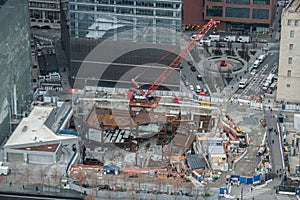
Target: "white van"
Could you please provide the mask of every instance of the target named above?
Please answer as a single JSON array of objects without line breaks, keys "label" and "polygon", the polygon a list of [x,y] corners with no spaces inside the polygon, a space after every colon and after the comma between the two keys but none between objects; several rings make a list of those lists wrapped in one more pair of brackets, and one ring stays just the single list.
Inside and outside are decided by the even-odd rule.
[{"label": "white van", "polygon": [[198,47],[199,46],[201,47],[206,46],[210,47],[211,45],[211,40],[202,40],[198,43]]},{"label": "white van", "polygon": [[219,41],[220,39],[220,35],[209,35],[208,39],[209,37],[209,40],[214,41]]},{"label": "white van", "polygon": [[200,85],[196,85],[196,92],[198,93],[202,91],[202,89]]},{"label": "white van", "polygon": [[265,91],[269,88],[270,84],[269,82],[264,82],[262,89]]},{"label": "white van", "polygon": [[257,60],[261,63],[264,61],[267,55],[265,54],[261,55],[260,55]]},{"label": "white van", "polygon": [[260,64],[259,60],[256,60],[253,64],[253,68],[256,69],[258,68]]}]

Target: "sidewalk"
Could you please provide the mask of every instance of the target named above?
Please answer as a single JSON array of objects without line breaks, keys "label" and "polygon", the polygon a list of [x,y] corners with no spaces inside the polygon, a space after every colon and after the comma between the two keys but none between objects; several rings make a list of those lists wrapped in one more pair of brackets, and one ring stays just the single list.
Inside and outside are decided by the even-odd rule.
[{"label": "sidewalk", "polygon": [[56,55],[58,67],[59,72],[62,78],[62,85],[63,91],[67,91],[70,87],[71,88],[69,81],[69,75],[67,63],[67,58],[66,58],[64,50],[62,49],[61,40],[60,38],[56,38],[56,39],[54,42],[55,49],[56,51]]},{"label": "sidewalk", "polygon": [[59,197],[69,199],[83,199],[83,197],[80,197],[80,193],[70,190],[65,190],[54,187],[39,184],[35,184],[27,183],[26,184],[22,183],[12,183],[4,181],[0,183],[0,193],[24,194],[28,195],[47,196]]}]

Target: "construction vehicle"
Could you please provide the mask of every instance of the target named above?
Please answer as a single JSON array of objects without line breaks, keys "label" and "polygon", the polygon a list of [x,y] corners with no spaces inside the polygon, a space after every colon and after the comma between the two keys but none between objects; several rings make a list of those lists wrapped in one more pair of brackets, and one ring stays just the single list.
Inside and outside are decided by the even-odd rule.
[{"label": "construction vehicle", "polygon": [[260,147],[256,154],[257,156],[261,156],[266,153],[267,149],[266,145],[265,144],[261,144],[263,145],[260,145]]},{"label": "construction vehicle", "polygon": [[152,96],[152,93],[156,91],[157,89],[166,79],[174,70],[178,66],[179,66],[182,60],[186,58],[190,51],[196,47],[198,43],[197,41],[201,41],[207,32],[218,23],[220,22],[213,19],[212,19],[205,25],[195,34],[194,35],[197,40],[191,39],[187,45],[181,52],[152,84],[147,91],[144,91],[134,79],[131,80],[132,82],[136,87],[136,89],[132,88],[129,90],[128,97],[130,100],[129,106],[132,107],[138,107],[151,108],[156,107],[160,99],[160,97],[156,97]]}]

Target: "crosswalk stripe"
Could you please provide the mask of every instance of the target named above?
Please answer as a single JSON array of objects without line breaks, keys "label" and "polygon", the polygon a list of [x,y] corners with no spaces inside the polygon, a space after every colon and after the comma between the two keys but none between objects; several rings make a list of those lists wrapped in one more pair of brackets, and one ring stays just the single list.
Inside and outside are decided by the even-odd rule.
[{"label": "crosswalk stripe", "polygon": [[63,91],[63,88],[61,87],[56,87],[56,88],[49,86],[44,86],[46,87],[42,87],[41,89],[50,90],[57,91],[55,90],[59,91]]},{"label": "crosswalk stripe", "polygon": [[281,200],[291,200],[290,196],[288,195],[278,194],[280,195],[276,195],[276,199]]},{"label": "crosswalk stripe", "polygon": [[243,197],[245,199],[250,199],[261,194],[266,193],[271,191],[271,189],[269,188],[257,188],[259,189],[254,189],[252,192],[250,191],[244,194]]}]

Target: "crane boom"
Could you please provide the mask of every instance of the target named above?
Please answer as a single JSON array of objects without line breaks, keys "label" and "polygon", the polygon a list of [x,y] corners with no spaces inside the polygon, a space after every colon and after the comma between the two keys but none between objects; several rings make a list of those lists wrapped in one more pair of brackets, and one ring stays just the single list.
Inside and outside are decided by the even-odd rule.
[{"label": "crane boom", "polygon": [[[153,83],[149,88],[147,92],[143,93],[145,94],[143,95],[147,97],[153,93],[174,70],[180,63],[181,59],[182,58],[186,58],[186,57],[190,52],[197,44],[197,42],[193,40],[191,41],[190,41],[184,49],[172,62],[168,67]],[[211,20],[205,25],[201,28],[201,30],[196,33],[196,38],[200,37],[199,38],[199,42],[202,38],[203,40],[204,35],[215,25],[220,22],[213,19],[209,19]],[[139,90],[142,90],[140,89],[142,88],[138,87]]]}]

